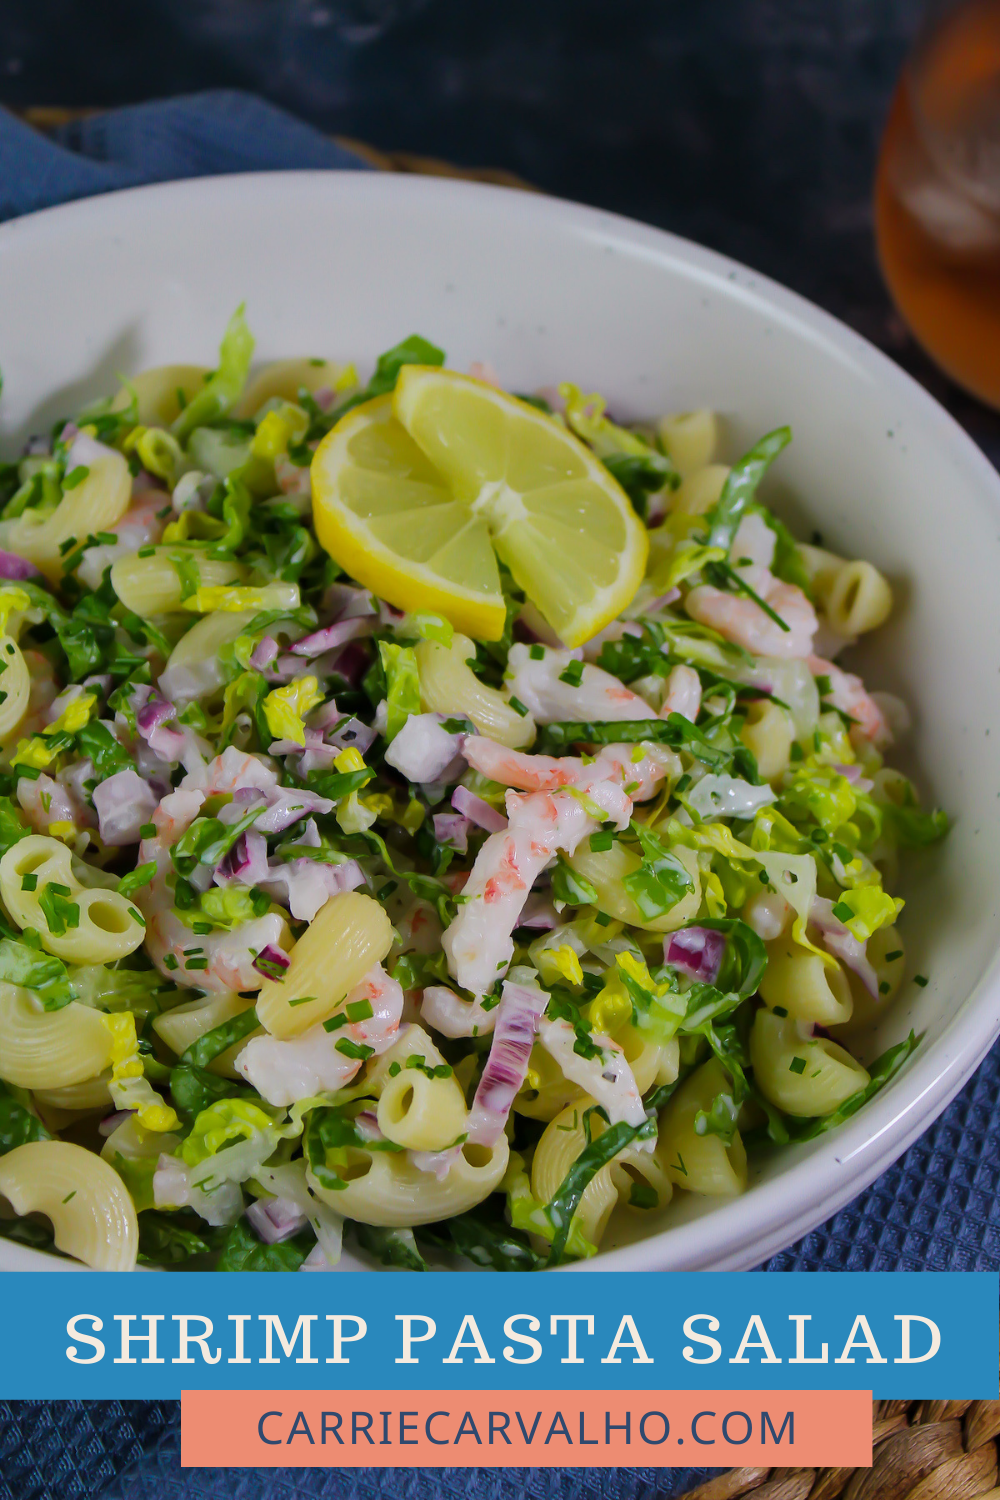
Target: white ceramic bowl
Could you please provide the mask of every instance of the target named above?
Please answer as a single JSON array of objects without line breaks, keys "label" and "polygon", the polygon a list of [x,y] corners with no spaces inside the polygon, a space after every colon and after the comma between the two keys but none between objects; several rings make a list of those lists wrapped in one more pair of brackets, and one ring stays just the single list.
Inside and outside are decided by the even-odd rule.
[{"label": "white ceramic bowl", "polygon": [[[356,173],[291,173],[232,177],[132,190],[29,216],[0,228],[0,449],[7,455],[31,432],[116,384],[114,376],[166,361],[211,362],[232,307],[244,299],[262,359],[300,353],[353,358],[366,369],[378,352],[417,330],[443,346],[455,368],[488,359],[510,389],[526,390],[566,378],[607,395],[614,411],[636,418],[708,404],[724,414],[731,457],[763,432],[788,421],[796,436],[770,492],[804,538],[817,528],[835,551],[870,558],[895,581],[900,608],[862,661],[872,684],[900,692],[916,709],[911,753],[923,787],[955,816],[955,830],[906,882],[908,970],[930,976],[925,990],[909,984],[871,1047],[878,1051],[914,1027],[927,1035],[903,1073],[845,1127],[806,1146],[769,1157],[739,1201],[688,1200],[634,1242],[606,1248],[588,1269],[749,1269],[831,1216],[875,1178],[929,1125],[981,1061],[999,1029],[1000,801],[997,754],[1000,647],[1000,478],[955,422],[912,380],[853,332],[791,293],[707,250],[611,215],[537,196],[453,182]],[[67,1265],[0,1241],[0,1268]]]}]

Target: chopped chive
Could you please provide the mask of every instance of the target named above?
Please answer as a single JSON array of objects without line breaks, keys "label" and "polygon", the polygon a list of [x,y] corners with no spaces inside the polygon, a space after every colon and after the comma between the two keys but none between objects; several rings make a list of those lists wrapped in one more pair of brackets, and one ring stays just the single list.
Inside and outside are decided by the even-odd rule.
[{"label": "chopped chive", "polygon": [[539,644],[532,644],[529,651],[529,655],[531,660],[543,660],[545,655],[545,650],[543,646]]},{"label": "chopped chive", "polygon": [[524,717],[528,716],[529,711],[525,705],[516,697],[512,695],[508,700],[510,705],[519,716]]},{"label": "chopped chive", "polygon": [[895,950],[885,955],[885,962],[893,962],[903,956],[903,950]]},{"label": "chopped chive", "polygon": [[612,849],[614,842],[614,834],[609,830],[602,830],[591,835],[589,845],[591,852],[605,852]]},{"label": "chopped chive", "polygon": [[928,977],[918,974],[914,976],[914,982],[921,987],[926,987],[929,982]]},{"label": "chopped chive", "polygon": [[63,480],[63,490],[73,490],[88,477],[90,471],[88,467],[83,465],[78,465],[66,474]]},{"label": "chopped chive", "polygon": [[805,1071],[806,1065],[805,1059],[797,1056],[790,1061],[789,1070],[795,1074],[800,1075]]},{"label": "chopped chive", "polygon": [[788,1012],[786,1008],[778,1006],[775,1006],[772,1013],[781,1018],[787,1018]]}]

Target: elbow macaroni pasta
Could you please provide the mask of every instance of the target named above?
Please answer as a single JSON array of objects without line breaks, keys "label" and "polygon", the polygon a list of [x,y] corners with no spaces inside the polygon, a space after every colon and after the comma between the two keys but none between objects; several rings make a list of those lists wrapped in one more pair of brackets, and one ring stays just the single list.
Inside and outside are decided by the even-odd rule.
[{"label": "elbow macaroni pasta", "polygon": [[268,979],[262,985],[257,998],[257,1014],[266,1030],[276,1037],[293,1037],[334,1015],[346,997],[372,967],[386,958],[392,943],[392,927],[386,911],[372,898],[354,891],[337,894],[326,903],[290,952],[291,963],[281,980]]},{"label": "elbow macaroni pasta", "polygon": [[348,1178],[346,1188],[334,1192],[321,1186],[309,1168],[306,1174],[308,1184],[318,1197],[341,1214],[362,1223],[385,1227],[409,1227],[439,1221],[467,1211],[496,1190],[508,1166],[509,1146],[504,1136],[491,1148],[466,1142],[457,1154],[445,1178],[439,1180],[431,1173],[418,1170],[405,1153],[348,1151],[349,1165],[339,1171]]},{"label": "elbow macaroni pasta", "polygon": [[728,1147],[718,1134],[698,1134],[695,1124],[697,1113],[710,1109],[717,1095],[732,1092],[732,1084],[718,1060],[710,1059],[689,1076],[669,1101],[660,1119],[658,1151],[673,1184],[695,1194],[714,1196],[735,1196],[744,1192],[747,1184],[746,1153],[738,1129]]},{"label": "elbow macaroni pasta", "polygon": [[811,1117],[829,1115],[869,1083],[869,1074],[844,1048],[825,1038],[801,1038],[794,1019],[778,1017],[766,1009],[756,1014],[750,1037],[750,1055],[757,1085],[768,1100],[793,1116]]},{"label": "elbow macaroni pasta", "polygon": [[56,1247],[95,1270],[112,1271],[133,1270],[138,1254],[138,1219],[132,1198],[118,1174],[97,1155],[77,1145],[56,1140],[32,1142],[16,1147],[0,1159],[0,1194],[9,1201],[17,1214],[43,1213],[52,1222]]},{"label": "elbow macaroni pasta", "polygon": [[[22,929],[30,927],[39,932],[44,949],[58,957],[82,965],[109,963],[134,951],[143,941],[145,925],[136,907],[115,890],[83,888],[72,872],[70,850],[55,839],[41,835],[31,835],[17,842],[0,860],[0,894],[7,910]],[[60,899],[69,904],[62,912],[68,930],[61,933],[52,932],[40,900],[47,886],[55,887]],[[35,881],[31,889],[25,887],[25,881]]]},{"label": "elbow macaroni pasta", "polygon": [[111,1064],[112,1038],[103,1021],[103,1013],[76,1001],[54,1011],[46,1011],[26,989],[0,982],[0,1077],[16,1086],[32,1089],[61,1089],[96,1079]]},{"label": "elbow macaroni pasta", "polygon": [[701,904],[702,894],[701,878],[696,852],[681,846],[672,851],[692,878],[693,888],[665,913],[651,920],[644,919],[637,905],[622,884],[623,879],[639,870],[642,862],[638,855],[617,842],[608,851],[592,852],[585,841],[569,859],[571,867],[594,885],[598,893],[598,909],[612,918],[652,932],[667,932],[675,930],[694,918]]},{"label": "elbow macaroni pasta", "polygon": [[247,575],[246,570],[238,563],[208,558],[193,549],[180,546],[157,547],[154,555],[142,557],[135,555],[118,558],[111,567],[111,585],[124,607],[144,619],[183,610],[183,587],[181,575],[171,558],[177,558],[190,563],[196,570],[199,588],[219,587],[243,583]]},{"label": "elbow macaroni pasta", "polygon": [[187,405],[200,390],[212,372],[208,368],[197,365],[177,364],[150,368],[135,375],[113,400],[111,408],[114,412],[127,410],[134,392],[137,402],[137,423],[148,427],[169,427],[179,415],[183,405]]},{"label": "elbow macaroni pasta", "polygon": [[795,738],[793,726],[788,714],[779,706],[766,700],[759,700],[749,705],[740,737],[755,757],[760,775],[767,782],[774,782],[789,768],[792,744]]},{"label": "elbow macaroni pasta", "polygon": [[76,487],[66,492],[54,510],[46,514],[30,508],[14,519],[0,522],[0,547],[13,551],[29,559],[54,583],[62,577],[62,544],[89,534],[108,530],[120,521],[128,508],[131,492],[131,477],[127,462],[121,454],[111,449],[103,449],[99,456],[90,461],[88,474]]},{"label": "elbow macaroni pasta", "polygon": [[[208,1032],[254,1007],[255,1000],[233,992],[227,991],[176,1006],[153,1019],[153,1029],[162,1040],[179,1056]],[[208,1070],[220,1076],[235,1079],[241,1077],[234,1065],[236,1057],[252,1037],[263,1034],[263,1028],[258,1028],[228,1048],[207,1064]]]},{"label": "elbow macaroni pasta", "polygon": [[468,717],[480,733],[511,749],[524,749],[534,742],[536,730],[532,715],[520,716],[500,692],[482,683],[467,664],[467,659],[475,655],[475,646],[468,637],[457,633],[448,647],[434,641],[423,641],[415,648],[420,682],[421,697],[428,711]]},{"label": "elbow macaroni pasta", "polygon": [[843,969],[797,943],[789,932],[767,946],[768,958],[767,967],[760,983],[760,993],[770,1009],[781,1008],[794,1020],[802,1020],[825,1026],[843,1025],[850,1020],[853,1008],[852,991]]},{"label": "elbow macaroni pasta", "polygon": [[662,418],[657,424],[657,433],[666,451],[683,478],[711,465],[717,444],[718,428],[716,414],[707,408]]},{"label": "elbow macaroni pasta", "polygon": [[455,1077],[429,1077],[421,1067],[412,1065],[411,1060],[419,1059],[430,1070],[446,1064],[445,1060],[426,1030],[413,1023],[372,1066],[366,1080],[378,1099],[377,1116],[379,1128],[388,1140],[414,1151],[439,1151],[456,1144],[467,1128],[467,1111],[464,1093]]}]

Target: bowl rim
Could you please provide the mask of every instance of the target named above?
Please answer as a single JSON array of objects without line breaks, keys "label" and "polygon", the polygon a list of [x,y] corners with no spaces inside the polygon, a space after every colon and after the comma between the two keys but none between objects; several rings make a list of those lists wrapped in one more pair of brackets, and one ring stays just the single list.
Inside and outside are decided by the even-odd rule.
[{"label": "bowl rim", "polygon": [[[141,212],[150,199],[170,199],[177,223],[188,212],[262,194],[285,194],[314,204],[324,195],[363,213],[366,205],[391,203],[405,214],[408,204],[499,216],[529,233],[537,224],[612,248],[660,267],[666,274],[711,288],[722,302],[740,301],[778,321],[819,359],[833,359],[870,384],[889,391],[958,467],[1000,518],[1000,475],[966,431],[918,381],[855,330],[801,295],[729,257],[667,231],[609,211],[534,192],[463,180],[367,171],[310,169],[235,173],[134,186],[46,208],[0,224],[0,264],[36,237],[61,237],[71,256],[75,229],[86,232]],[[860,1194],[935,1121],[983,1060],[1000,1032],[1000,946],[935,1043],[912,1057],[891,1084],[851,1120],[814,1145],[808,1157],[736,1199],[725,1200],[699,1218],[649,1233],[640,1241],[601,1252],[595,1259],[559,1268],[571,1274],[581,1270],[749,1270],[820,1225]],[[0,1269],[87,1269],[11,1242],[1,1242]]]}]

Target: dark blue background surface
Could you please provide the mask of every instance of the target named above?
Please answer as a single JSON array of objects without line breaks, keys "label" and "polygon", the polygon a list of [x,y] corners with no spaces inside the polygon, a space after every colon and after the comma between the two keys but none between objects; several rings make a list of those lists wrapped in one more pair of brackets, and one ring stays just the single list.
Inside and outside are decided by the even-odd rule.
[{"label": "dark blue background surface", "polygon": [[[894,78],[923,8],[918,0],[716,0],[696,6],[663,5],[660,0],[507,0],[501,7],[469,6],[461,0],[148,0],[140,16],[127,0],[76,6],[64,0],[5,0],[0,13],[0,99],[10,104],[110,105],[218,85],[253,89],[328,131],[472,165],[504,166],[549,191],[610,207],[702,240],[790,284],[838,314],[917,373],[1000,462],[1000,422],[934,373],[908,340],[879,283],[870,241],[869,191],[877,141]],[[192,1496],[429,1497],[433,1495],[619,1497],[677,1494],[692,1475],[628,1471],[373,1473],[180,1471],[173,1405],[144,1403],[0,1404],[0,1500],[158,1494]],[[871,1189],[820,1229],[770,1262],[768,1269],[995,1269],[1000,1262],[997,1183],[1000,1172],[1000,1051],[995,1051],[940,1121]],[[325,141],[273,118],[252,120],[245,100],[229,100],[66,130],[63,144],[98,157],[102,177],[122,161],[129,173],[159,177],[252,166],[336,164]],[[68,157],[37,158],[38,145],[0,119],[0,200],[9,214],[95,188],[95,170]]]}]

